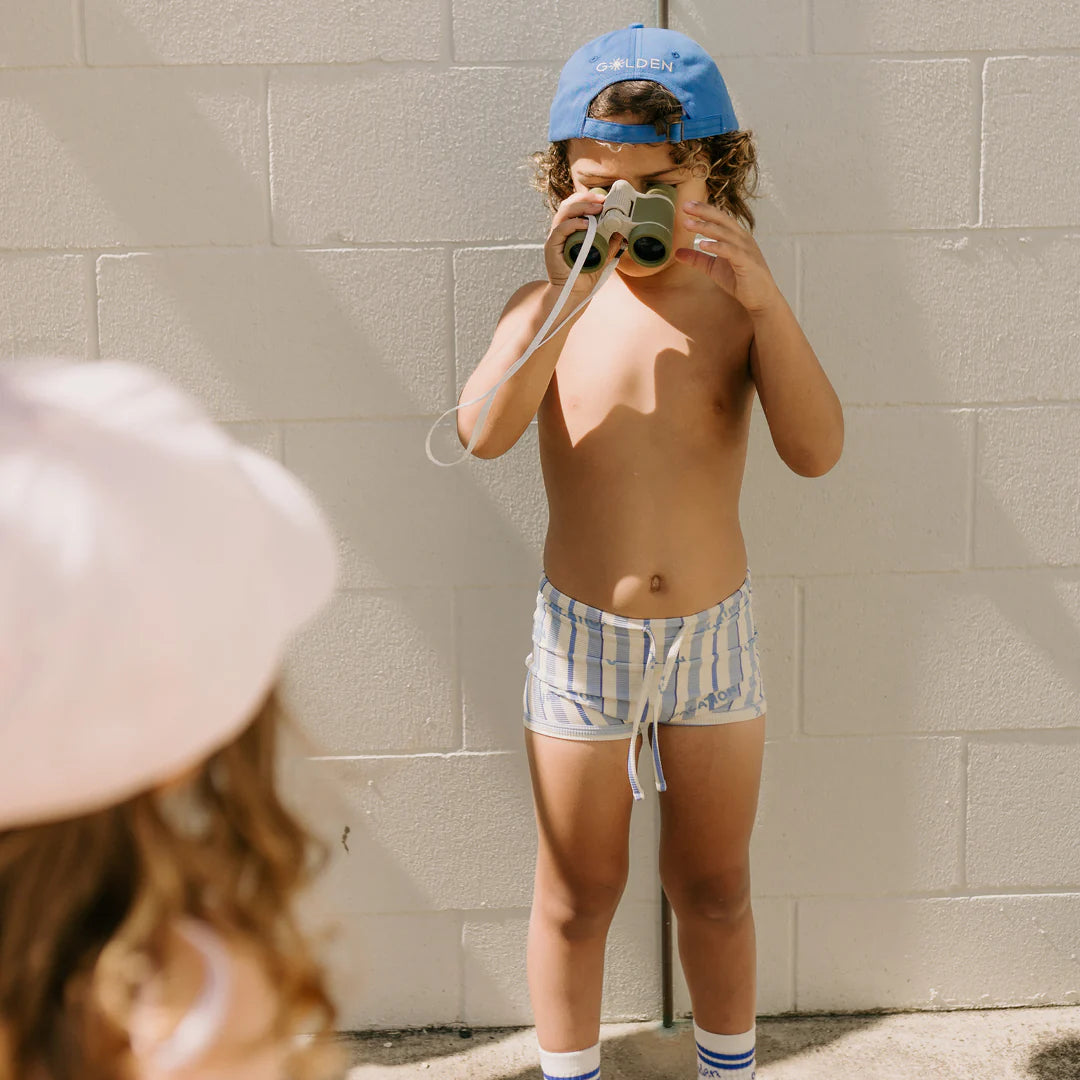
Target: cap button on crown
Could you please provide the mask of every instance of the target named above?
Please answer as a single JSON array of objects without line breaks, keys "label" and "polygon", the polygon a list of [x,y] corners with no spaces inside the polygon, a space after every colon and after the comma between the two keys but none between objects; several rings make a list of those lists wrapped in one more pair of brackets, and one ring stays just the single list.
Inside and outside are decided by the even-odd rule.
[{"label": "cap button on crown", "polygon": [[633,23],[628,27],[631,29],[640,29],[644,28],[644,23]]}]

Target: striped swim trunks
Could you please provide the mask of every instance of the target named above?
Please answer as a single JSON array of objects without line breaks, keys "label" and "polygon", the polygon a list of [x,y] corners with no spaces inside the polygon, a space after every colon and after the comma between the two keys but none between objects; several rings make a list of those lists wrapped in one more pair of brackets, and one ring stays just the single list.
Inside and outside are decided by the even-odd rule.
[{"label": "striped swim trunks", "polygon": [[710,726],[760,717],[766,710],[751,603],[750,571],[738,590],[712,607],[692,615],[640,620],[610,613],[572,599],[554,587],[545,574],[541,579],[533,622],[533,648],[526,660],[527,669],[523,699],[525,726],[536,733],[577,740],[630,738],[627,772],[635,800],[643,798],[637,774],[636,737],[643,726],[650,735],[656,790],[666,790],[659,753],[658,725]]}]

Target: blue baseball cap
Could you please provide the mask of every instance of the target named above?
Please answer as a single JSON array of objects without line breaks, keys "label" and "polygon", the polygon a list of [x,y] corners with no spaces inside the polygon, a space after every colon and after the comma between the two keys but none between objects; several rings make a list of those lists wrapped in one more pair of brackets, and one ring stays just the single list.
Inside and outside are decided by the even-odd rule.
[{"label": "blue baseball cap", "polygon": [[[725,82],[714,61],[696,41],[673,30],[647,27],[637,22],[627,28],[604,34],[578,49],[563,67],[550,113],[549,140],[553,142],[578,137],[625,143],[676,142],[739,130]],[[588,117],[589,106],[599,92],[615,82],[642,79],[658,82],[672,92],[683,107],[683,121],[670,125],[666,140],[657,134],[654,124],[625,125]]]}]

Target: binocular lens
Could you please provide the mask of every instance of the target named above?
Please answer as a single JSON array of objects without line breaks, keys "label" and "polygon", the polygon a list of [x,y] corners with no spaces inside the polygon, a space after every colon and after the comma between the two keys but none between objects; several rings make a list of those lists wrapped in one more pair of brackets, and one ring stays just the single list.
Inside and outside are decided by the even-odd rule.
[{"label": "binocular lens", "polygon": [[661,240],[651,236],[645,236],[635,239],[633,246],[633,252],[639,262],[649,264],[658,263],[664,260],[667,254],[667,247]]},{"label": "binocular lens", "polygon": [[[594,244],[589,251],[585,259],[584,266],[584,270],[592,270],[599,266],[601,259],[601,253]],[[582,246],[581,241],[568,246],[566,250],[571,264],[577,261]]]}]

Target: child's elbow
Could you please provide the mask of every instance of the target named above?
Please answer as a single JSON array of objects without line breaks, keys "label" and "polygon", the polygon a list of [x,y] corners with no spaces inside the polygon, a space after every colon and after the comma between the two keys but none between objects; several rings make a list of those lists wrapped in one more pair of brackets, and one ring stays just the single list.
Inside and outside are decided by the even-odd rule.
[{"label": "child's elbow", "polygon": [[817,478],[825,475],[836,465],[842,455],[843,443],[843,435],[841,431],[828,445],[816,447],[798,454],[792,454],[785,457],[785,462],[791,470],[800,476],[808,478]]},{"label": "child's elbow", "polygon": [[467,429],[459,423],[458,430],[458,436],[461,446],[468,451],[471,456],[479,459],[490,460],[498,457],[505,453],[508,447],[498,445],[488,432],[483,434],[470,449],[469,445],[473,432],[471,427]]}]

